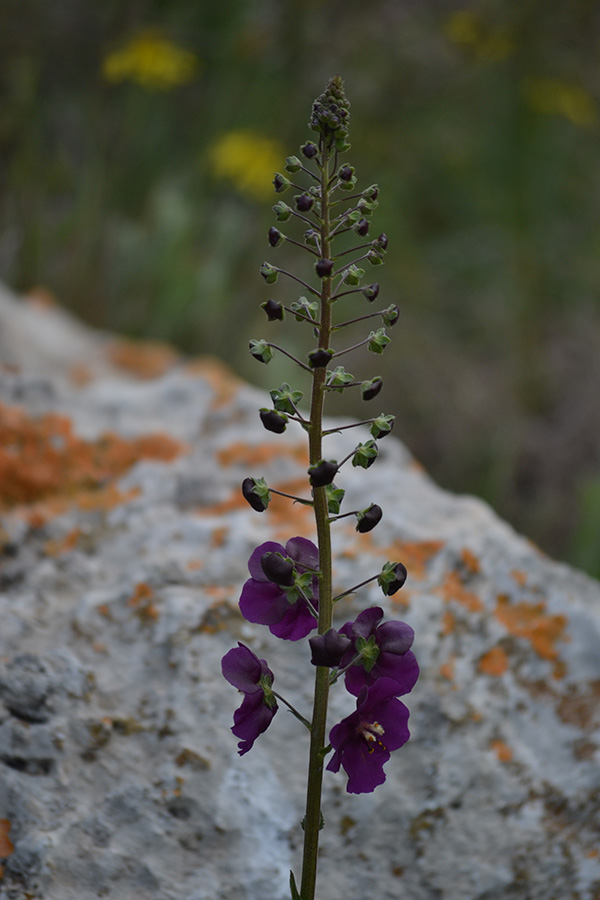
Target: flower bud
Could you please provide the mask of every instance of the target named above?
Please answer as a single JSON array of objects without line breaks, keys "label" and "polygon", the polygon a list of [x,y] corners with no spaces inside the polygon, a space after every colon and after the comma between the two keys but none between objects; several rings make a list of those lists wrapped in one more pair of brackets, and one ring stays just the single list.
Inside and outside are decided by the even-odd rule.
[{"label": "flower bud", "polygon": [[364,277],[365,273],[364,269],[359,268],[352,263],[343,273],[342,279],[347,285],[354,286],[358,285],[362,277]]},{"label": "flower bud", "polygon": [[353,229],[359,236],[364,237],[368,234],[369,228],[369,223],[367,219],[363,217],[358,220],[353,226]]},{"label": "flower bud", "polygon": [[380,253],[373,249],[370,249],[367,254],[367,258],[370,264],[375,266],[382,265],[383,261]]},{"label": "flower bud", "polygon": [[310,246],[316,247],[318,243],[320,237],[319,232],[314,229],[308,229],[304,234],[304,243]]},{"label": "flower bud", "polygon": [[294,565],[291,559],[285,558],[279,553],[269,552],[262,555],[260,562],[262,570],[268,581],[281,586],[293,586],[295,579],[295,574]]},{"label": "flower bud", "polygon": [[395,419],[394,415],[386,415],[382,413],[381,415],[374,419],[371,425],[370,432],[375,439],[385,436],[391,432]]},{"label": "flower bud", "polygon": [[276,213],[277,221],[284,222],[288,220],[292,214],[292,208],[282,201],[278,201],[272,208],[275,213]]},{"label": "flower bud", "polygon": [[308,141],[301,146],[301,151],[306,158],[311,159],[315,157],[318,152],[318,148],[316,144],[312,141]]},{"label": "flower bud", "polygon": [[279,434],[283,433],[286,429],[288,419],[285,415],[280,413],[275,410],[270,410],[266,408],[261,408],[259,412],[262,423],[266,430]]},{"label": "flower bud", "polygon": [[369,381],[361,382],[361,391],[363,401],[368,401],[377,396],[381,389],[383,384],[382,380],[380,376],[377,376]]},{"label": "flower bud", "polygon": [[283,306],[277,301],[273,299],[269,299],[261,304],[260,305],[267,315],[269,321],[283,320],[284,314]]},{"label": "flower bud", "polygon": [[316,263],[315,268],[317,275],[321,278],[325,278],[330,276],[333,270],[334,264],[332,260],[326,259],[321,259]]},{"label": "flower bud", "polygon": [[354,167],[347,165],[343,165],[338,172],[338,177],[341,181],[348,182],[351,180],[354,174]]},{"label": "flower bud", "polygon": [[273,183],[276,192],[279,193],[283,192],[288,189],[291,183],[287,178],[279,173],[276,173],[272,183]]},{"label": "flower bud", "polygon": [[391,304],[387,309],[382,312],[382,319],[385,325],[391,327],[395,324],[399,317],[400,312],[399,308],[396,304]]},{"label": "flower bud", "polygon": [[302,193],[304,194],[296,195],[294,198],[296,205],[297,210],[301,212],[305,212],[309,211],[312,207],[314,202],[314,198],[307,193]]},{"label": "flower bud", "polygon": [[371,302],[376,299],[379,293],[379,283],[373,283],[362,288],[362,293],[369,302]]},{"label": "flower bud", "polygon": [[329,515],[337,515],[339,514],[342,501],[345,495],[344,489],[338,488],[332,481],[329,485],[326,485],[326,491],[328,510]]},{"label": "flower bud", "polygon": [[331,628],[324,634],[314,636],[308,639],[311,649],[311,663],[316,666],[334,667],[338,666],[344,654],[351,645],[351,639]]},{"label": "flower bud", "polygon": [[378,577],[378,582],[383,592],[386,596],[390,596],[396,593],[404,584],[407,578],[407,571],[405,566],[401,563],[391,563],[387,562],[384,566],[381,573]]},{"label": "flower bud", "polygon": [[246,477],[242,483],[242,492],[244,497],[249,504],[255,511],[262,512],[268,507],[270,500],[270,493],[267,485],[263,478],[257,479],[250,477]]},{"label": "flower bud", "polygon": [[367,533],[377,526],[383,515],[381,507],[376,504],[372,504],[370,507],[357,513],[357,520],[356,531],[360,533]]},{"label": "flower bud", "polygon": [[384,252],[387,250],[388,242],[388,238],[385,233],[381,233],[378,237],[374,243],[374,246],[379,250]]},{"label": "flower bud", "polygon": [[267,364],[271,361],[273,354],[272,350],[268,342],[262,339],[258,340],[252,339],[249,343],[249,347],[251,355],[260,362]]},{"label": "flower bud", "polygon": [[384,328],[380,328],[376,331],[369,334],[369,341],[367,345],[368,351],[379,354],[383,353],[384,349],[391,340],[387,335]]},{"label": "flower bud", "polygon": [[297,156],[290,156],[286,158],[285,170],[289,173],[294,174],[302,169],[302,164]]},{"label": "flower bud", "polygon": [[363,190],[362,195],[363,198],[368,201],[373,202],[377,201],[379,190],[378,185],[374,184]]},{"label": "flower bud", "polygon": [[285,240],[285,236],[275,227],[271,226],[268,233],[268,241],[271,247],[276,247],[280,244]]},{"label": "flower bud", "polygon": [[278,271],[276,267],[265,261],[260,268],[260,274],[264,277],[266,284],[271,284],[277,281]]},{"label": "flower bud", "polygon": [[308,354],[309,365],[314,369],[319,368],[326,367],[332,358],[334,351],[330,349],[317,348]]},{"label": "flower bud", "polygon": [[309,467],[308,472],[311,485],[315,487],[322,487],[331,484],[338,470],[337,462],[333,460],[322,460],[317,464]]},{"label": "flower bud", "polygon": [[355,467],[361,467],[367,469],[373,464],[378,455],[378,447],[374,440],[369,440],[364,444],[360,443],[356,448],[353,456],[352,457],[352,465]]}]

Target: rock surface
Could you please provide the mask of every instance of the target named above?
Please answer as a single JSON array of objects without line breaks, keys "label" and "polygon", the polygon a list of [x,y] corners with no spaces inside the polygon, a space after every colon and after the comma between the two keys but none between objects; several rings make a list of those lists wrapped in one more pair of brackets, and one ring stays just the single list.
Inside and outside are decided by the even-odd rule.
[{"label": "rock surface", "polygon": [[[54,308],[18,301],[3,291],[0,295],[0,584],[2,650],[0,661],[0,899],[5,900],[234,900],[285,900],[290,867],[299,875],[307,742],[300,725],[282,710],[251,752],[239,759],[230,727],[239,696],[220,676],[220,657],[241,638],[270,663],[279,690],[308,712],[312,680],[305,644],[277,641],[265,628],[244,623],[236,607],[250,553],[259,541],[314,534],[309,511],[277,499],[263,516],[252,511],[239,496],[245,475],[263,475],[282,490],[303,486],[307,462],[303,435],[290,428],[281,437],[265,433],[256,414],[266,396],[238,382],[217,363],[180,361],[163,348],[133,347],[87,330]],[[381,457],[368,471],[343,468],[347,510],[380,502],[385,519],[370,535],[359,535],[344,519],[335,530],[335,584],[342,590],[377,572],[385,559],[401,559],[410,571],[406,588],[386,601],[376,587],[340,602],[339,625],[371,601],[414,626],[421,678],[408,700],[412,738],[387,764],[387,783],[370,795],[346,795],[344,774],[326,774],[318,898],[335,900],[376,896],[382,900],[598,900],[600,896],[600,585],[547,558],[475,498],[452,496],[435,486],[393,435],[380,443]],[[332,458],[344,456],[356,434],[345,431],[328,439]],[[343,689],[332,697],[332,723],[353,707]]]}]

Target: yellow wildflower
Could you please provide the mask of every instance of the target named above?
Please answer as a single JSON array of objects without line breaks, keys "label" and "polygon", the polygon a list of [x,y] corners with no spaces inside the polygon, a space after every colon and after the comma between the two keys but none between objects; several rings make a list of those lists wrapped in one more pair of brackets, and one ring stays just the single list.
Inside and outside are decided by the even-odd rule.
[{"label": "yellow wildflower", "polygon": [[209,149],[208,158],[210,169],[215,177],[230,181],[240,193],[252,199],[262,201],[273,193],[272,180],[284,157],[284,149],[278,141],[267,138],[249,129],[231,131],[218,138]]},{"label": "yellow wildflower", "polygon": [[136,83],[150,90],[167,90],[189,82],[195,76],[199,61],[195,54],[181,47],[152,31],[146,31],[132,39],[121,48],[107,55],[103,60],[102,67],[103,76],[108,82],[116,83],[128,80]]},{"label": "yellow wildflower", "polygon": [[501,61],[510,55],[515,47],[507,29],[498,27],[491,27],[484,22],[481,17],[471,10],[463,9],[452,14],[445,24],[444,31],[449,40],[471,53],[480,62],[497,62]]},{"label": "yellow wildflower", "polygon": [[553,115],[562,115],[574,124],[583,127],[588,127],[598,122],[598,107],[593,97],[581,86],[555,78],[530,78],[523,82],[522,89],[529,104],[535,111]]}]

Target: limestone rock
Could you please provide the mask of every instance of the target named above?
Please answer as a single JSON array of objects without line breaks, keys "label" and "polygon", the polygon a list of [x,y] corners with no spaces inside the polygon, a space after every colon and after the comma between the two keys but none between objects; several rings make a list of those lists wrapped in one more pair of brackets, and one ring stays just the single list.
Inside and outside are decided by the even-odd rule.
[{"label": "limestone rock", "polygon": [[[1,655],[0,682],[0,854],[4,854],[0,900],[140,900],[284,900],[290,867],[299,873],[307,743],[303,729],[284,709],[248,755],[238,758],[230,727],[239,696],[220,676],[220,658],[240,638],[269,661],[279,690],[308,714],[312,676],[304,642],[289,644],[242,620],[236,605],[251,552],[260,541],[314,534],[308,510],[277,499],[263,516],[252,511],[239,496],[244,476],[263,474],[274,487],[300,489],[307,469],[304,436],[290,428],[280,437],[264,432],[256,411],[267,399],[214,364],[171,359],[157,378],[120,368],[106,336],[96,335],[57,310],[26,308],[5,291],[0,298],[0,552]],[[442,492],[422,471],[396,436],[380,441],[380,460],[366,472],[343,468],[347,510],[379,502],[385,515],[375,532],[359,536],[347,519],[335,528],[335,582],[341,591],[377,572],[386,559],[402,560],[410,571],[406,588],[387,600],[372,586],[340,602],[338,625],[372,602],[414,626],[421,678],[409,698],[411,741],[386,764],[387,783],[369,795],[346,795],[344,775],[326,774],[318,896],[329,900],[406,897],[415,900],[597,900],[600,896],[600,585],[543,555],[478,500]],[[328,439],[332,458],[344,456],[356,436],[344,430]],[[332,724],[354,706],[342,689],[332,695]],[[72,377],[86,364],[89,378]]]}]

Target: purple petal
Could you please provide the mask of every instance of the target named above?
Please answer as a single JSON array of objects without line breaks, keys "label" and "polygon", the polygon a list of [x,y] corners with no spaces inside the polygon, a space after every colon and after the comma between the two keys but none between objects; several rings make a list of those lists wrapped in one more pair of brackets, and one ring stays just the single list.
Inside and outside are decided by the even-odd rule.
[{"label": "purple petal", "polygon": [[409,710],[400,700],[393,699],[372,708],[370,712],[369,721],[377,721],[383,730],[381,737],[382,744],[390,751],[396,750],[403,746],[409,739],[410,733],[408,728]]},{"label": "purple petal", "polygon": [[243,755],[251,749],[255,740],[267,729],[278,709],[277,705],[270,709],[264,702],[264,693],[246,694],[242,705],[234,712],[234,725],[231,729],[235,736],[242,739],[238,745],[238,754]]},{"label": "purple petal", "polygon": [[411,626],[406,623],[399,621],[389,621],[383,623],[377,628],[376,639],[379,646],[380,650],[399,655],[406,653],[412,645],[414,640],[414,631]]},{"label": "purple petal", "polygon": [[258,624],[271,625],[281,621],[290,607],[285,594],[280,587],[265,580],[261,582],[251,578],[244,584],[239,602],[240,611],[246,620]]},{"label": "purple petal", "polygon": [[230,650],[222,659],[222,673],[226,680],[233,686],[247,694],[262,691],[259,685],[260,679],[263,674],[268,674],[272,680],[273,676],[265,661],[258,658],[250,649],[238,641],[238,647]]},{"label": "purple petal", "polygon": [[315,616],[310,611],[305,601],[299,600],[291,608],[288,604],[288,611],[278,623],[270,625],[270,629],[271,633],[280,638],[293,641],[299,640],[307,636],[318,624]]},{"label": "purple petal", "polygon": [[[409,693],[415,685],[419,675],[419,667],[415,655],[411,650],[400,656],[390,653],[381,653],[371,672],[367,673],[361,664],[350,667],[345,675],[345,685],[350,694],[357,696],[362,688],[372,686],[382,678],[394,681],[396,686],[395,697]],[[343,659],[342,665],[346,663]]]},{"label": "purple petal", "polygon": [[349,744],[342,755],[342,765],[348,776],[348,781],[346,789],[348,793],[364,793],[371,792],[386,780],[386,776],[383,770],[383,765],[390,759],[390,753],[378,744],[368,744],[362,737],[360,740]]},{"label": "purple petal", "polygon": [[352,634],[356,637],[361,637],[368,639],[383,617],[383,610],[379,607],[372,607],[364,610],[358,615],[352,627]]},{"label": "purple petal", "polygon": [[264,574],[260,561],[263,555],[268,552],[278,552],[285,556],[287,555],[284,547],[280,543],[269,541],[258,546],[252,553],[248,562],[248,568],[251,575],[254,580],[265,584],[269,581]]},{"label": "purple petal", "polygon": [[291,557],[302,567],[315,570],[319,570],[319,552],[317,547],[308,539],[299,536],[290,539],[286,544],[284,555]]}]

